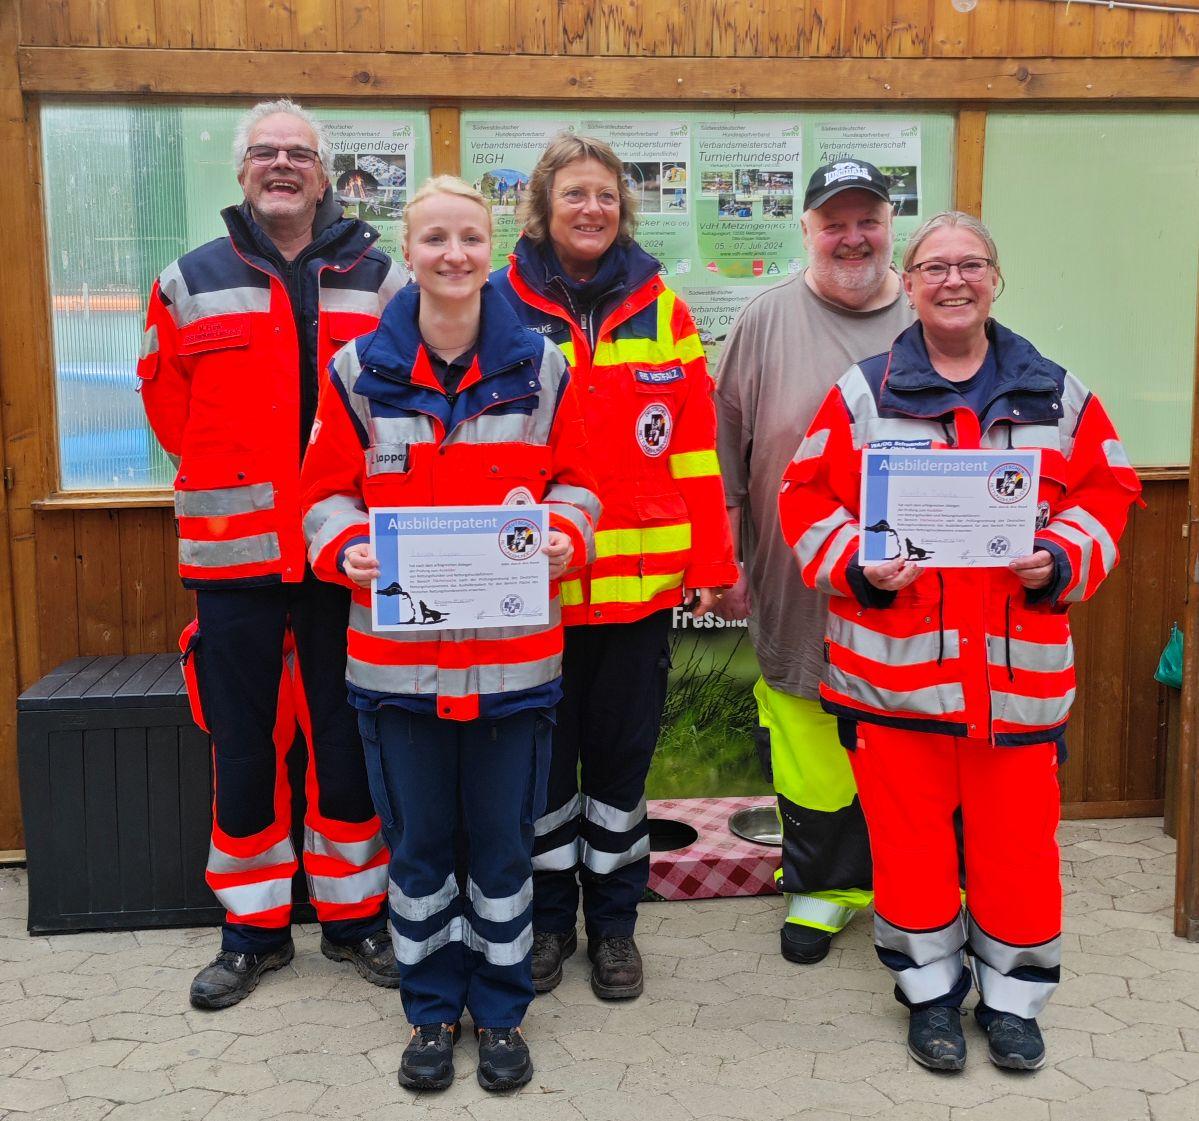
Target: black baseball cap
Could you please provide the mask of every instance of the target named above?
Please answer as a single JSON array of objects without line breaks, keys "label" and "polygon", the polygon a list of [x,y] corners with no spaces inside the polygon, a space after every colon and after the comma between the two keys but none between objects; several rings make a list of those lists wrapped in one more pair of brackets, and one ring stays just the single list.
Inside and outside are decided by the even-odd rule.
[{"label": "black baseball cap", "polygon": [[863,189],[890,203],[889,182],[873,164],[860,160],[847,159],[824,165],[817,169],[809,180],[804,199],[804,211],[820,207],[840,192],[850,189]]}]

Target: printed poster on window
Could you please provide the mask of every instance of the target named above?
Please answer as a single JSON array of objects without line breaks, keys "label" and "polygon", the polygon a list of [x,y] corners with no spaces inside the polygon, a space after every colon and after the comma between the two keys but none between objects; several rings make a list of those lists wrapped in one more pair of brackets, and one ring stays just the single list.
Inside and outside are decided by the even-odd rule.
[{"label": "printed poster on window", "polygon": [[711,283],[733,281],[770,282],[800,270],[804,258],[800,220],[804,187],[802,126],[797,116],[753,114],[705,116],[696,121],[693,144],[698,185],[695,228],[698,263]]},{"label": "printed poster on window", "polygon": [[[402,259],[399,242],[400,222],[407,199],[428,174],[426,166],[418,166],[416,147],[418,132],[416,116],[399,114],[394,118],[355,118],[327,119],[322,115],[333,150],[333,189],[348,216],[361,218],[379,231],[381,247],[398,260]],[[421,114],[421,127],[427,127],[427,122]]]}]

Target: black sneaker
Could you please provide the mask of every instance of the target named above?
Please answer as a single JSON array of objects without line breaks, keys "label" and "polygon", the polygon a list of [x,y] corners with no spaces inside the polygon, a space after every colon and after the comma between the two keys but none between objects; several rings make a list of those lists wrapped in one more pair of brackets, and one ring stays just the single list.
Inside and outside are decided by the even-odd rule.
[{"label": "black sneaker", "polygon": [[619,1000],[635,998],[643,992],[644,985],[642,960],[633,938],[621,936],[588,940],[588,955],[593,964],[590,982],[594,993],[603,1000]]},{"label": "black sneaker", "polygon": [[833,935],[826,931],[797,923],[784,921],[780,934],[782,955],[786,960],[799,964],[816,964],[826,957],[831,947]]},{"label": "black sneaker", "polygon": [[379,931],[352,945],[341,945],[330,941],[326,936],[322,935],[321,950],[324,956],[330,960],[351,962],[365,980],[380,987],[399,988],[402,983],[391,940],[386,931]]},{"label": "black sneaker", "polygon": [[987,1034],[989,1058],[996,1065],[1005,1069],[1030,1071],[1040,1069],[1045,1063],[1046,1055],[1044,1042],[1036,1019],[1020,1017],[1016,1014],[994,1010],[980,1004],[975,1010],[976,1020]]},{"label": "black sneaker", "polygon": [[477,1080],[485,1090],[499,1092],[515,1089],[529,1082],[533,1072],[533,1066],[529,1049],[520,1027],[512,1028],[475,1028],[478,1044]]},{"label": "black sneaker", "polygon": [[222,950],[214,960],[196,975],[190,987],[189,1000],[193,1007],[204,1010],[218,1010],[237,1004],[255,989],[263,973],[279,969],[291,962],[294,956],[294,945],[290,940],[276,949],[258,955]]},{"label": "black sneaker", "polygon": [[563,974],[563,962],[576,952],[577,946],[577,934],[573,929],[568,934],[560,934],[549,932],[535,932],[532,950],[532,969],[533,985],[536,992],[543,993],[552,990],[561,982]]},{"label": "black sneaker", "polygon": [[400,1087],[411,1090],[444,1090],[452,1084],[454,1077],[453,1050],[462,1030],[458,1022],[451,1025],[439,1023],[413,1026],[410,1041],[403,1051],[397,1075]]},{"label": "black sneaker", "polygon": [[911,1009],[908,1036],[908,1052],[918,1062],[931,1070],[959,1071],[964,1068],[966,1057],[966,1045],[961,1023],[961,1009],[954,1007],[938,1007]]}]

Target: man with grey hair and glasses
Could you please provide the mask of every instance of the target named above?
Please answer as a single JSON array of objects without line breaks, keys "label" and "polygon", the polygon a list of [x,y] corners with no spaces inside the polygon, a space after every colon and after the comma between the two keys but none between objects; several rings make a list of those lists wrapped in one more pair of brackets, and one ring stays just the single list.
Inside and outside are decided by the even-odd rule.
[{"label": "man with grey hair and glasses", "polygon": [[291,962],[291,883],[299,864],[291,836],[291,801],[286,760],[298,724],[308,744],[303,860],[327,958],[350,962],[371,983],[397,988],[400,981],[386,927],[387,856],[371,801],[356,718],[344,685],[349,592],[315,579],[307,563],[300,514],[299,471],[313,427],[320,378],[337,348],[373,327],[404,274],[375,244],[379,236],[368,224],[344,216],[330,184],[331,151],[319,121],[287,99],[259,103],[242,118],[236,130],[233,157],[244,200],[221,212],[229,234],[184,255],[165,269],[152,288],[138,373],[147,417],[163,448],[178,463],[175,492],[181,578],[196,595],[196,618],[180,639],[195,719],[213,737],[215,810],[205,878],[226,910],[220,954],[193,979],[189,998],[195,1008],[220,1009],[239,1002],[255,988],[262,974]]}]

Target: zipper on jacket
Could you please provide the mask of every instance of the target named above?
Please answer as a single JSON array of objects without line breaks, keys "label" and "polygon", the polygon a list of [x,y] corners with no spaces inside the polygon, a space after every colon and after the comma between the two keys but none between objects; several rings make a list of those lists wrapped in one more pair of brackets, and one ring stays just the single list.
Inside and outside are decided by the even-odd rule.
[{"label": "zipper on jacket", "polygon": [[945,637],[944,614],[944,579],[943,574],[938,568],[937,573],[939,588],[938,613],[939,639],[939,651],[937,661],[938,666],[942,665],[944,659]]},{"label": "zipper on jacket", "polygon": [[1005,652],[1006,664],[1009,680],[1014,682],[1015,678],[1014,671],[1012,664],[1011,647],[1011,597],[1009,593],[1005,600]]}]

